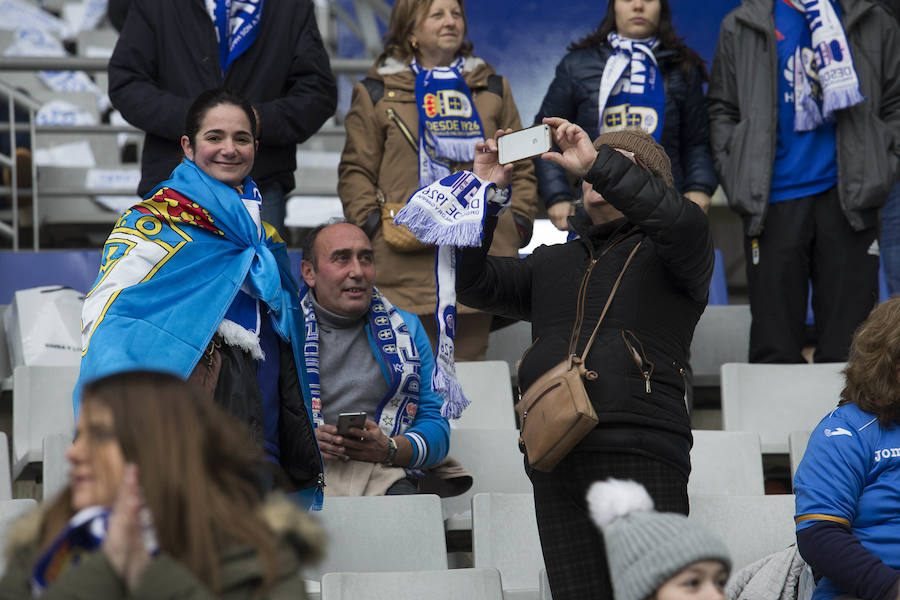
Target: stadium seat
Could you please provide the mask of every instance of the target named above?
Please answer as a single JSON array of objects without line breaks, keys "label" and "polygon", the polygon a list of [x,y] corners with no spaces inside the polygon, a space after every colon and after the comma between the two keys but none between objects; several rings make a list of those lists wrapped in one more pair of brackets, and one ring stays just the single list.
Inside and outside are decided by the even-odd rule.
[{"label": "stadium seat", "polygon": [[730,362],[747,362],[748,356],[751,317],[749,305],[734,305],[722,306],[708,305],[696,326],[690,352],[690,363],[693,371],[694,385],[698,387],[720,386],[720,365]]},{"label": "stadium seat", "polygon": [[476,568],[495,568],[500,570],[505,599],[517,598],[538,600],[539,594],[539,575],[544,566],[534,508],[533,494],[482,494],[474,495],[472,531],[473,563]]},{"label": "stadium seat", "polygon": [[12,499],[12,489],[9,450],[9,443],[6,433],[0,432],[0,501],[3,501]]},{"label": "stadium seat", "polygon": [[805,453],[811,433],[811,431],[808,430],[804,431],[792,431],[789,435],[789,449],[791,476],[792,480],[801,461]]},{"label": "stadium seat", "polygon": [[473,484],[469,491],[461,495],[442,499],[446,530],[468,530],[472,528],[471,509],[471,501],[474,495],[480,493],[531,493],[532,489],[531,483],[524,471],[523,456],[518,447],[518,431],[514,429],[491,430],[487,429],[456,429],[451,434],[449,455],[461,463],[473,475]]},{"label": "stadium seat", "polygon": [[729,301],[723,255],[719,249],[714,249],[714,267],[709,289],[708,306],[717,305],[728,305]]},{"label": "stadium seat", "polygon": [[52,499],[67,486],[69,466],[66,456],[66,452],[72,443],[72,433],[67,434],[55,434],[45,437],[43,441],[43,451],[42,474],[43,496],[44,501]]},{"label": "stadium seat", "polygon": [[502,360],[507,362],[513,383],[517,383],[517,371],[518,363],[525,351],[532,342],[532,326],[530,322],[519,321],[509,325],[495,330],[490,333],[486,355],[487,360]]},{"label": "stadium seat", "polygon": [[0,388],[7,389],[7,385],[11,385],[11,380],[7,381],[12,374],[6,331],[4,324],[4,316],[9,307],[7,303],[0,305]]},{"label": "stadium seat", "polygon": [[743,496],[707,495],[691,495],[689,519],[705,527],[720,537],[728,547],[732,560],[732,572],[736,572],[755,561],[787,547],[796,542],[794,522],[794,495],[765,495]]},{"label": "stadium seat", "polygon": [[800,430],[811,430],[827,412],[837,406],[844,381],[841,371],[845,363],[801,364],[747,364],[729,363],[721,367],[721,389],[723,429],[727,431],[750,431],[760,434],[761,446],[763,453],[788,453],[788,439],[790,432]]},{"label": "stadium seat", "polygon": [[[10,527],[21,517],[37,507],[37,501],[33,499],[9,499],[5,500],[0,500],[0,547],[6,549],[6,538]],[[0,574],[5,573],[6,557],[5,551],[0,554]]]},{"label": "stadium seat", "polygon": [[324,560],[304,570],[304,579],[320,580],[325,573],[336,572],[429,571],[447,569],[448,565],[440,499],[434,495],[410,495],[405,496],[347,497],[326,497],[323,510],[314,514],[319,518],[328,538],[327,555]]},{"label": "stadium seat", "polygon": [[457,600],[461,598],[468,600],[504,600],[499,573],[496,569],[480,569],[465,568],[457,569],[407,572],[355,573],[328,573],[322,577],[321,600],[422,600]]},{"label": "stadium seat", "polygon": [[15,369],[13,377],[13,402],[12,417],[13,479],[17,478],[29,463],[42,461],[43,456],[43,441],[45,437],[55,434],[72,435],[74,430],[72,394],[78,375],[79,367],[39,367],[20,366]]},{"label": "stadium seat", "polygon": [[66,286],[87,294],[97,277],[100,263],[100,249],[86,250],[28,252],[0,252],[0,272],[3,276],[0,280],[0,303],[9,304],[12,300],[15,291],[39,286],[52,285]]},{"label": "stadium seat", "polygon": [[552,600],[552,596],[549,584],[549,580],[545,569],[542,569],[540,573],[540,591],[539,600]]},{"label": "stadium seat", "polygon": [[458,420],[451,420],[451,427],[458,429],[466,428],[491,429],[512,429],[516,427],[512,390],[507,363],[500,361],[456,362],[456,373],[464,393],[471,403]]},{"label": "stadium seat", "polygon": [[764,480],[759,435],[751,432],[693,430],[694,443],[691,452],[691,471],[687,492],[694,494],[748,495],[764,494]]}]

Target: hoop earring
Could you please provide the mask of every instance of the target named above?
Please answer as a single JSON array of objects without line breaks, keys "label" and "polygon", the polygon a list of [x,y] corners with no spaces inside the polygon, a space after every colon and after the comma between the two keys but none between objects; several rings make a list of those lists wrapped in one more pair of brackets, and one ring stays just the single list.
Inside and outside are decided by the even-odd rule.
[{"label": "hoop earring", "polygon": [[417,41],[413,40],[412,39],[409,43],[411,47],[414,52],[418,50],[418,45]]}]

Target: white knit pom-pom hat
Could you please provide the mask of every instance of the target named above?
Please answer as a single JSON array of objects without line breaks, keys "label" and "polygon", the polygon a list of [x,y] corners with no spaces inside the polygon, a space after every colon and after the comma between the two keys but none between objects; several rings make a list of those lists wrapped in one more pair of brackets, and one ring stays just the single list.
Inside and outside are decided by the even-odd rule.
[{"label": "white knit pom-pom hat", "polygon": [[609,479],[603,482],[595,482],[588,491],[587,498],[591,516],[603,534],[615,600],[647,600],[669,579],[688,566],[698,561],[713,560],[721,562],[730,570],[731,562],[727,548],[721,540],[703,527],[688,520],[686,516],[674,513],[661,513],[653,510],[653,502],[646,490],[641,484],[631,481]]}]

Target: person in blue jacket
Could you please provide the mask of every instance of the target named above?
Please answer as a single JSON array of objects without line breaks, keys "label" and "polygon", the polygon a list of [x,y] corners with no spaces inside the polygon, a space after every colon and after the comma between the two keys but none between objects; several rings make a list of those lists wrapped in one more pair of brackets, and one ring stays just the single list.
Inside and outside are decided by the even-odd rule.
[{"label": "person in blue jacket", "polygon": [[812,433],[807,449],[795,476],[797,545],[802,557],[812,568],[818,582],[812,600],[826,600],[838,597],[871,600],[895,599],[900,597],[900,489],[900,330],[900,298],[895,298],[876,307],[854,335],[845,372],[846,381],[839,406],[824,418]]},{"label": "person in blue jacket", "polygon": [[[569,51],[560,62],[534,121],[538,125],[544,117],[561,117],[582,127],[592,140],[602,133],[637,127],[649,132],[669,156],[676,190],[706,210],[718,183],[709,145],[709,123],[702,83],[708,78],[702,58],[679,39],[673,27],[669,0],[609,0],[605,17],[596,30],[568,47]],[[549,161],[535,159],[539,193],[545,203],[550,219],[559,230],[568,230],[567,217],[574,213],[575,202],[580,196],[563,169]]]},{"label": "person in blue jacket", "polygon": [[[418,317],[395,307],[374,287],[375,259],[371,242],[362,229],[345,221],[320,226],[311,232],[303,248],[302,275],[308,287],[300,296],[305,324],[305,353],[318,443],[325,461],[327,495],[370,495],[418,493],[418,481],[407,470],[421,470],[445,459],[449,445],[449,424],[442,414],[442,398],[432,388],[434,361],[430,343]],[[365,412],[365,426],[340,433],[337,426],[341,412]]]}]

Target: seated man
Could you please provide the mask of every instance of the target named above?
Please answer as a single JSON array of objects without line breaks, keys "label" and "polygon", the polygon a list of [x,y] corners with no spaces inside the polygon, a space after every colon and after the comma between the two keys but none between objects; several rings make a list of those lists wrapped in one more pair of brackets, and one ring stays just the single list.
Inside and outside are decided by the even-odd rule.
[{"label": "seated man", "polygon": [[[416,477],[407,477],[407,469],[422,469],[444,460],[449,446],[449,424],[441,415],[442,399],[432,389],[431,380],[434,364],[430,343],[417,316],[396,308],[374,288],[375,271],[373,250],[369,239],[361,229],[347,222],[320,226],[311,232],[303,248],[302,275],[308,287],[302,294],[301,304],[306,322],[305,353],[318,443],[325,461],[326,495],[372,495],[417,493]],[[340,413],[366,412],[365,429],[350,428],[346,435],[339,435],[337,426]]]}]

